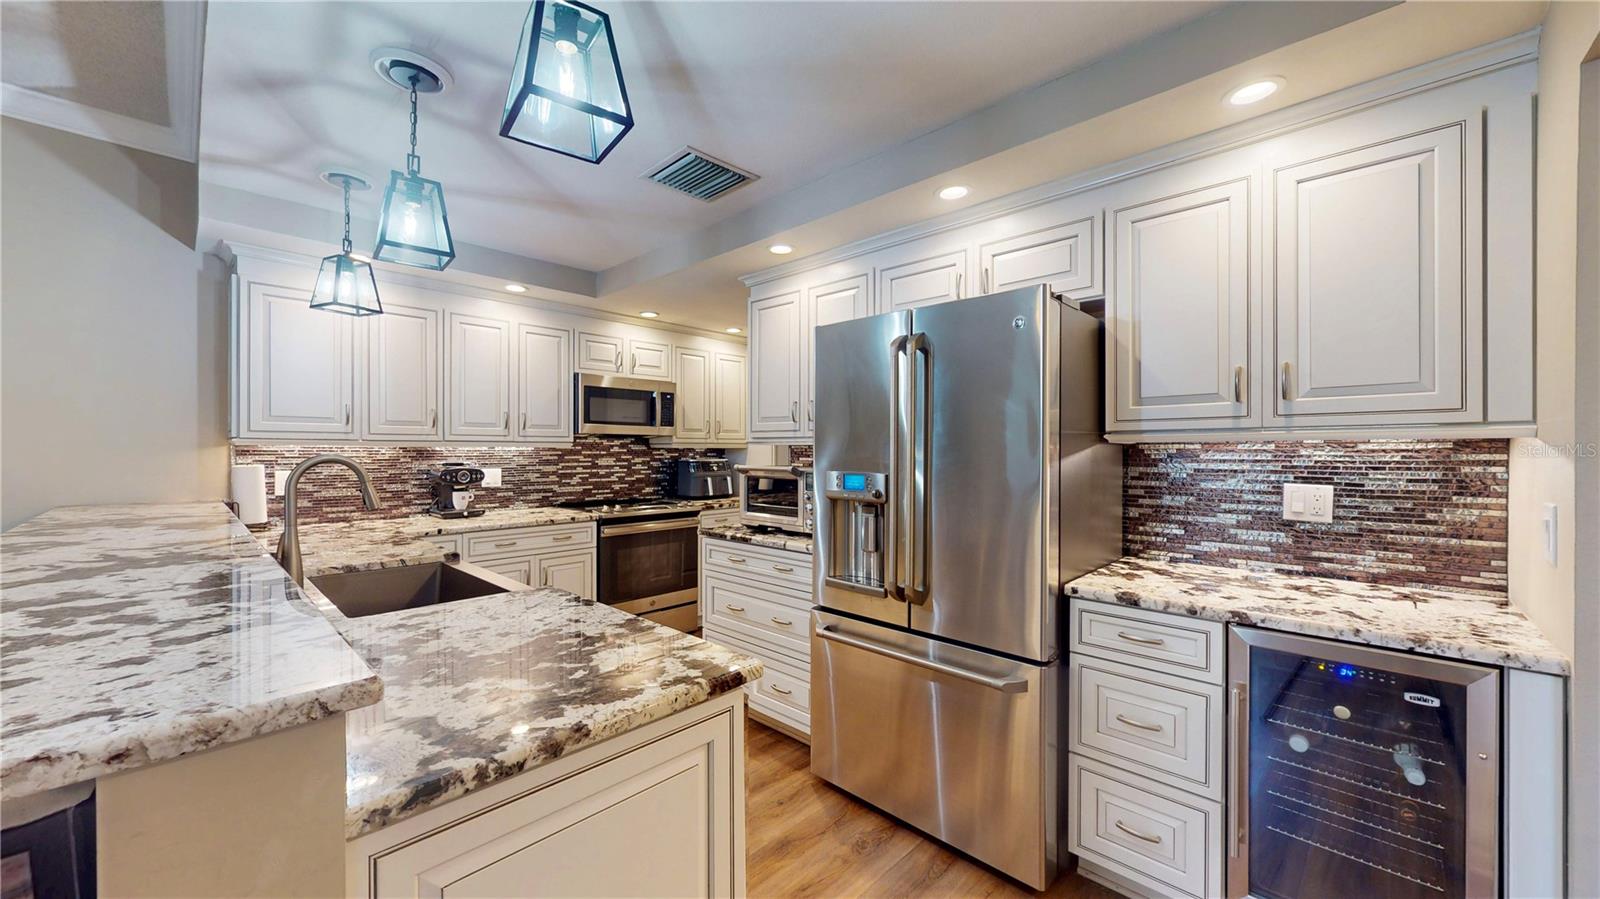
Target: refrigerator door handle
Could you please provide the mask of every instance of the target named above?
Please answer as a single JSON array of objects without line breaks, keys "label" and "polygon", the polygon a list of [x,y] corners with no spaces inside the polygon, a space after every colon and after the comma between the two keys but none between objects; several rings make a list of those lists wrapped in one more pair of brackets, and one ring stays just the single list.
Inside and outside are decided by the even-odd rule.
[{"label": "refrigerator door handle", "polygon": [[889,467],[888,480],[890,496],[884,506],[885,530],[884,548],[885,592],[895,600],[905,601],[901,571],[903,555],[900,542],[902,532],[900,518],[903,507],[902,498],[909,493],[903,480],[901,457],[904,441],[901,429],[905,406],[903,402],[902,363],[906,356],[907,336],[899,335],[890,342],[892,412],[893,418],[890,429]]},{"label": "refrigerator door handle", "polygon": [[836,631],[831,625],[822,625],[815,629],[816,635],[825,640],[842,644],[993,689],[1003,693],[1022,693],[1028,691],[1028,680],[1024,677],[995,677],[924,657],[873,641]]},{"label": "refrigerator door handle", "polygon": [[908,355],[920,362],[921,386],[919,390],[917,378],[919,368],[913,364],[909,373],[912,401],[907,412],[914,440],[908,448],[907,457],[913,491],[906,526],[910,528],[910,569],[905,591],[907,601],[921,604],[929,597],[928,580],[931,544],[929,504],[928,499],[931,482],[932,405],[932,352],[926,333],[912,334],[907,345]]}]

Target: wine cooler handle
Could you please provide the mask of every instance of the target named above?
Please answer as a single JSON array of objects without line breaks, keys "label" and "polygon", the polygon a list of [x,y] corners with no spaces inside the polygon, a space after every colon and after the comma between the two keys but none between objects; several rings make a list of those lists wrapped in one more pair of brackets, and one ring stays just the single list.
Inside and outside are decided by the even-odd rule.
[{"label": "wine cooler handle", "polygon": [[1238,858],[1247,839],[1248,815],[1248,760],[1249,718],[1248,683],[1235,681],[1230,690],[1230,713],[1233,732],[1230,748],[1231,756],[1230,788],[1231,794],[1227,818],[1229,858]]}]

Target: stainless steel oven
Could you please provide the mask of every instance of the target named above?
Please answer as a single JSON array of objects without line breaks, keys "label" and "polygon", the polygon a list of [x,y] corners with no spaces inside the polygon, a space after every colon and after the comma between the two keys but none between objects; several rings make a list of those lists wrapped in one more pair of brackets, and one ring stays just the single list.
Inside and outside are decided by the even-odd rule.
[{"label": "stainless steel oven", "polygon": [[645,436],[672,436],[675,422],[675,384],[671,382],[609,375],[579,373],[574,376],[574,424],[576,432],[582,434]]},{"label": "stainless steel oven", "polygon": [[699,626],[698,589],[698,512],[693,510],[642,519],[625,517],[601,520],[599,529],[597,588],[602,603],[689,633]]},{"label": "stainless steel oven", "polygon": [[1228,835],[1227,896],[1281,899],[1316,896],[1426,897],[1498,895],[1499,673],[1496,669],[1235,626],[1230,628],[1228,659],[1232,727]]},{"label": "stainless steel oven", "polygon": [[740,519],[742,524],[773,527],[798,533],[810,534],[813,529],[814,503],[812,469],[795,466],[757,466],[735,465],[739,478]]}]

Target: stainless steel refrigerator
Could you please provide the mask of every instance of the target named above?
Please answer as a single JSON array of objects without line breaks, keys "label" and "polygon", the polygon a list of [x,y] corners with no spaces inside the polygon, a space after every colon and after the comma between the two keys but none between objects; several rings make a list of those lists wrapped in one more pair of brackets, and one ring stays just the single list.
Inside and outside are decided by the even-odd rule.
[{"label": "stainless steel refrigerator", "polygon": [[1062,582],[1121,555],[1121,449],[1101,439],[1101,329],[1098,320],[1050,296],[1041,286],[824,326],[815,333],[816,552],[811,674],[812,772],[1034,888],[1046,887],[1064,861],[1066,673],[1058,657],[1065,645]]}]

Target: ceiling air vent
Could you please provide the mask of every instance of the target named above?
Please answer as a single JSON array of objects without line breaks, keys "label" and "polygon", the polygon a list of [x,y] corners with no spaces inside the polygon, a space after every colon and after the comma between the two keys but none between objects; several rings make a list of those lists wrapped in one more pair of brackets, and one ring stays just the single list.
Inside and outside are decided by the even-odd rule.
[{"label": "ceiling air vent", "polygon": [[734,167],[692,147],[684,147],[648,172],[643,177],[706,202],[712,201],[746,184],[758,180],[759,176]]}]

